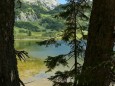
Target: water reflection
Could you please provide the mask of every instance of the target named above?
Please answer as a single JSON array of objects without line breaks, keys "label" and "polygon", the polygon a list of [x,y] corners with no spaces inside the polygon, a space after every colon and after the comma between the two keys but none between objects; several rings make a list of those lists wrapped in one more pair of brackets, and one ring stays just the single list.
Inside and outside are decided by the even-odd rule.
[{"label": "water reflection", "polygon": [[38,58],[43,58],[43,59],[48,57],[46,56],[55,56],[61,54],[65,54],[69,52],[70,51],[70,47],[65,44],[63,44],[60,46],[59,47],[51,46],[46,47],[45,45],[43,46],[39,46],[36,42],[38,41],[15,41],[15,48],[18,50],[24,50],[28,52],[31,57]]}]

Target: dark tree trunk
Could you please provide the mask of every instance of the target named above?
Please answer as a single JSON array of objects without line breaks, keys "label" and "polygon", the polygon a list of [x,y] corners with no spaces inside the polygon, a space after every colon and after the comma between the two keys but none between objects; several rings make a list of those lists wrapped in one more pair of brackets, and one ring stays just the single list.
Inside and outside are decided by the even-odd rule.
[{"label": "dark tree trunk", "polygon": [[112,55],[114,42],[112,41],[114,40],[113,36],[115,20],[115,0],[93,0],[93,6],[90,21],[89,30],[87,46],[86,53],[84,61],[84,63],[80,80],[79,81],[79,86],[109,86],[110,82],[111,75],[110,74],[111,69],[110,62],[109,62],[111,58]]},{"label": "dark tree trunk", "polygon": [[17,68],[17,62],[15,54],[14,43],[13,29],[14,25],[14,0],[1,0],[0,3],[0,86],[20,86],[18,73]]}]

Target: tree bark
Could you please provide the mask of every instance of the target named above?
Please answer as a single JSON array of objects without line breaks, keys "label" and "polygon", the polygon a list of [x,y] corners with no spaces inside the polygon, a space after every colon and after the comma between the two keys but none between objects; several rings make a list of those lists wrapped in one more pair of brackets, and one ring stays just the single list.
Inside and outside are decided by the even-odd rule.
[{"label": "tree bark", "polygon": [[20,86],[19,78],[17,68],[17,62],[15,54],[14,43],[13,26],[14,28],[14,14],[15,16],[14,9],[14,1],[16,0],[1,0],[0,3],[0,86]]},{"label": "tree bark", "polygon": [[109,85],[111,81],[111,75],[110,73],[111,69],[110,62],[109,62],[111,58],[113,50],[114,42],[114,34],[115,16],[115,0],[93,0],[93,4],[92,11],[91,15],[89,28],[88,33],[89,31],[88,36],[87,47],[85,57],[82,71],[80,80],[79,81],[79,85],[77,86],[109,86]]}]

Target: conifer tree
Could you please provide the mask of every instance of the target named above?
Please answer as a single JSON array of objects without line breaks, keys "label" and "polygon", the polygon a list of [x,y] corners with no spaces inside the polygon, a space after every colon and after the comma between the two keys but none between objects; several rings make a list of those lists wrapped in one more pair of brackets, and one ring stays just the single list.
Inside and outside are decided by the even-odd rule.
[{"label": "conifer tree", "polygon": [[23,82],[20,80],[17,67],[17,62],[16,55],[17,53],[14,48],[14,34],[13,36],[14,26],[15,14],[14,10],[15,0],[1,0],[0,3],[0,86],[21,86],[21,83],[24,86]]},{"label": "conifer tree", "polygon": [[115,24],[115,0],[93,0],[93,5],[91,15],[88,31],[88,38],[86,52],[83,67],[81,75],[81,79],[79,81],[79,86],[110,86],[110,82],[115,81],[115,63],[113,50],[114,44],[114,40],[115,34],[114,36]]},{"label": "conifer tree", "polygon": [[[67,28],[63,31],[62,40],[63,41],[66,43],[67,43],[67,45],[71,47],[71,49],[69,53],[68,54],[64,54],[53,57],[52,56],[48,56],[48,57],[45,62],[46,62],[46,66],[50,69],[47,71],[50,71],[55,68],[55,67],[60,65],[67,66],[69,64],[68,61],[69,60],[73,58],[74,58],[74,63],[72,67],[71,66],[70,70],[65,70],[64,72],[60,71],[57,71],[55,74],[55,76],[51,76],[49,79],[54,82],[54,85],[52,86],[77,86],[78,80],[82,66],[81,63],[78,62],[78,57],[79,59],[84,56],[83,52],[84,53],[83,47],[85,46],[84,40],[83,42],[83,39],[85,36],[83,32],[82,31],[88,27],[84,27],[87,25],[86,22],[89,19],[85,13],[85,11],[89,9],[90,7],[88,3],[89,3],[88,1],[84,0],[68,0],[68,3],[65,5],[61,7],[64,9],[64,12],[62,12],[55,16],[57,19],[57,17],[60,18],[60,17],[66,20],[66,24]],[[39,45],[45,44],[47,45],[52,44],[56,44],[56,46],[60,46],[60,43],[58,42],[53,38],[52,39],[43,41],[44,42],[40,42]],[[78,33],[77,31],[82,34],[82,37],[77,37],[77,33]],[[82,22],[83,20],[85,24],[83,25],[77,20],[81,19]]]}]

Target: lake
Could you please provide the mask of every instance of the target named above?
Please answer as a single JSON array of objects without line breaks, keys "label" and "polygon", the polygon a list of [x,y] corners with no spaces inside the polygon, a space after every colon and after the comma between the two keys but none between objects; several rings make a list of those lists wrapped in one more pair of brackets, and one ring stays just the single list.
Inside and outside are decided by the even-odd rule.
[{"label": "lake", "polygon": [[66,54],[70,51],[70,47],[63,43],[62,44],[61,46],[57,47],[56,47],[53,45],[51,45],[47,47],[45,45],[43,46],[39,46],[36,42],[38,41],[35,41],[31,40],[33,41],[25,40],[27,41],[22,40],[24,41],[17,40],[15,43],[15,48],[18,50],[23,50],[27,51],[30,57],[32,57],[42,59],[46,59],[48,55],[49,56],[54,56],[62,54]]},{"label": "lake", "polygon": [[[25,74],[23,75],[27,75],[27,73],[31,73],[29,74],[29,78],[23,79],[22,77],[22,79],[26,86],[52,86],[52,82],[47,79],[49,77],[52,75],[54,75],[54,73],[58,70],[66,70],[70,68],[66,67],[60,66],[56,68],[51,72],[47,73],[44,72],[48,70],[46,68],[44,62],[44,61],[47,57],[48,56],[55,56],[61,54],[65,54],[69,52],[70,51],[70,47],[63,43],[62,44],[62,45],[57,48],[54,46],[50,46],[46,47],[45,45],[43,46],[39,46],[36,42],[38,41],[32,41],[26,40],[20,41],[22,40],[17,40],[15,43],[15,48],[18,50],[24,50],[28,52],[29,56],[33,59],[35,59],[33,60],[32,61],[34,62],[28,62],[28,59],[27,62],[25,63],[28,63],[23,65],[22,63],[21,63],[25,70],[25,66],[24,65],[28,66],[28,64],[31,63],[29,66],[31,66],[32,64],[33,68],[30,67],[30,71],[31,70],[34,68],[35,68],[37,69],[37,71],[35,70],[36,71],[34,75],[33,73],[31,74],[32,73],[27,71],[29,71],[28,68],[26,72],[22,72]],[[72,66],[74,63],[74,58],[70,60],[69,63]],[[115,52],[115,45],[113,49]],[[38,70],[37,67],[34,67],[35,66],[39,66],[38,67]],[[33,63],[35,63],[35,65],[33,66]],[[86,47],[83,48],[86,49]],[[83,62],[82,59],[81,62]],[[35,60],[36,60],[37,61],[33,61]],[[20,65],[20,62],[19,63]]]},{"label": "lake", "polygon": [[[42,64],[43,66],[41,66],[41,62],[37,62],[34,66],[34,62],[35,62],[37,61],[29,62],[27,60],[26,64],[24,63],[20,63],[19,61],[19,64],[23,64],[20,66],[22,67],[21,70],[25,69],[26,71],[25,67],[27,67],[27,71],[25,72],[22,71],[22,73],[25,73],[20,75],[25,75],[27,76],[27,73],[32,73],[32,74],[29,74],[28,76],[30,77],[23,80],[25,83],[30,82],[34,80],[34,81],[38,81],[39,79],[39,81],[43,79],[45,79],[44,83],[45,82],[47,82],[47,84],[48,84],[47,80],[47,78],[54,74],[56,72],[54,71],[61,70],[65,70],[68,68],[66,67],[60,66],[56,68],[51,72],[47,73],[44,72],[48,70],[47,69],[45,66],[44,61],[47,57],[48,56],[54,56],[62,54],[68,54],[66,53],[70,52],[70,47],[63,43],[62,44],[61,46],[57,47],[56,47],[53,45],[51,45],[47,47],[45,45],[43,46],[39,46],[36,42],[38,41],[29,40],[31,41],[27,40],[16,40],[15,43],[15,48],[18,50],[22,50],[27,51],[30,57],[29,60],[30,58],[37,59],[43,62],[43,64]],[[36,66],[40,67],[36,70],[34,71],[38,71],[34,73],[37,73],[35,74],[34,75],[33,72],[27,72],[30,71],[34,68],[36,69],[35,65]],[[30,66],[32,65],[33,67],[28,67],[30,68],[29,70],[27,66],[29,65]],[[74,60],[72,60],[71,63],[72,66],[74,62],[73,62]],[[35,83],[33,82],[33,86],[37,86],[35,85],[34,85]],[[50,85],[42,85],[45,86],[50,86]],[[26,86],[30,86],[32,85],[28,85]],[[44,82],[40,83],[43,84],[43,83]],[[51,84],[50,82],[49,84]],[[20,73],[20,70],[19,71]]]}]

